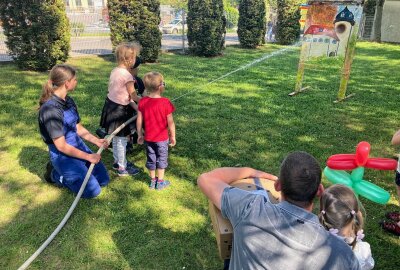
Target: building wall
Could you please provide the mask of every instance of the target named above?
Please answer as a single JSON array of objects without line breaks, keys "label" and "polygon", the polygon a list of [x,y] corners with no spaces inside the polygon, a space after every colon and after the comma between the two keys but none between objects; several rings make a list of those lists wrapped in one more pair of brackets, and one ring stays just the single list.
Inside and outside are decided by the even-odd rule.
[{"label": "building wall", "polygon": [[400,1],[398,0],[386,0],[383,8],[383,12],[381,30],[381,40],[385,42],[391,42],[400,43]]}]

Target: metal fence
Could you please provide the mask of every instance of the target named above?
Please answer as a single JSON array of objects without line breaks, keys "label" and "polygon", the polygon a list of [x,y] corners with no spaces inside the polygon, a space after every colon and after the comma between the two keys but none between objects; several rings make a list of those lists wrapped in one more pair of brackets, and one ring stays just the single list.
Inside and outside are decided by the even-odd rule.
[{"label": "metal fence", "polygon": [[365,15],[362,22],[360,29],[360,37],[365,40],[371,40],[372,33],[373,29],[374,19],[374,15]]},{"label": "metal fence", "polygon": [[71,30],[71,51],[70,53],[71,57],[85,55],[95,55],[108,54],[112,53],[112,48],[110,38],[110,29],[108,25],[108,13],[106,7],[100,7],[81,10],[77,9],[72,10],[67,8],[67,17],[69,18]]},{"label": "metal fence", "polygon": [[7,48],[5,42],[6,39],[4,33],[3,28],[0,27],[0,61],[10,61],[13,59],[7,53]]},{"label": "metal fence", "polygon": [[[112,53],[112,48],[110,38],[110,30],[108,24],[108,14],[106,9],[102,6],[96,6],[98,7],[86,8],[77,8],[71,9],[67,7],[66,12],[70,22],[71,32],[71,48],[70,55],[72,56],[108,54]],[[0,28],[0,61],[10,61],[13,59],[7,54],[6,38],[1,27]]]},{"label": "metal fence", "polygon": [[[109,19],[107,10],[106,1],[97,0],[81,2],[79,4],[92,2],[92,5],[81,6],[77,5],[77,1],[71,0],[66,0],[66,13],[70,23],[71,33],[71,48],[70,57],[89,55],[102,55],[112,53],[112,46],[110,38],[110,29],[108,23]],[[164,31],[161,43],[161,49],[166,50],[187,48],[187,40],[186,35],[180,34],[172,34],[176,32]],[[178,14],[174,9],[169,6],[165,6],[161,5],[161,22],[164,25],[175,19]],[[3,30],[0,26],[0,61],[12,61],[11,56],[7,52],[7,48],[5,43],[6,39],[3,33]],[[225,45],[234,45],[239,43],[238,38],[236,33],[227,33],[225,40]],[[160,31],[162,29],[160,24]]]}]

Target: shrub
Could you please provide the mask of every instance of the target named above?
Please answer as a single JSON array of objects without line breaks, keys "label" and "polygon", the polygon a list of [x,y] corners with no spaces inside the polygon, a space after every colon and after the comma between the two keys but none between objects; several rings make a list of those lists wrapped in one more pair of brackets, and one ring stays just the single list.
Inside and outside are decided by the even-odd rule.
[{"label": "shrub", "polygon": [[302,0],[277,0],[277,10],[278,12],[276,30],[276,39],[279,44],[285,45],[292,44],[298,40],[300,36],[300,22],[299,24],[300,17],[300,13],[299,6]]},{"label": "shrub", "polygon": [[242,47],[249,48],[254,48],[265,43],[266,25],[266,18],[265,0],[242,0],[239,6],[239,10],[238,35],[239,41]]},{"label": "shrub", "polygon": [[223,11],[223,4],[222,0],[210,0],[206,1],[202,0],[188,0],[188,14],[187,19],[188,29],[187,38],[188,36],[189,49],[192,54],[200,56],[212,57],[221,54],[224,46],[224,40],[226,21]]},{"label": "shrub", "polygon": [[110,0],[108,2],[109,18],[110,18],[109,23],[111,34],[111,40],[114,48],[122,42],[128,41],[137,41],[142,47],[141,57],[144,62],[155,62],[158,57],[159,51],[161,47],[161,33],[159,30],[158,26],[160,22],[160,5],[159,0],[136,0],[132,1]]},{"label": "shrub", "polygon": [[70,47],[70,30],[68,21],[65,11],[64,1],[60,0],[44,0],[40,1],[32,0],[19,1],[11,0],[0,0],[0,15],[3,23],[4,33],[7,39],[6,44],[10,54],[19,68],[33,70],[47,70],[56,64],[64,62],[67,60]]}]

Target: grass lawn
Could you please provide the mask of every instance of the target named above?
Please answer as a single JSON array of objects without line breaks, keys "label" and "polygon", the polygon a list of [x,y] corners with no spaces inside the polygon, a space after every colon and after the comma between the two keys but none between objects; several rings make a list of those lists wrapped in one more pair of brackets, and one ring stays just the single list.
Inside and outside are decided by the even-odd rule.
[{"label": "grass lawn", "polygon": [[[353,153],[358,142],[365,140],[371,143],[371,157],[391,157],[399,150],[390,145],[391,136],[400,126],[398,115],[400,87],[400,46],[359,42],[347,94],[355,93],[355,97],[334,105],[339,85],[340,60],[328,59],[314,61],[306,72],[304,86],[311,86],[310,90],[295,97],[287,97],[293,91],[299,55],[299,48],[287,51],[210,84],[206,83],[283,47],[268,45],[256,50],[246,50],[235,47],[226,48],[224,56],[210,59],[170,54],[162,54],[157,64],[142,64],[140,74],[154,69],[164,74],[167,85],[165,95],[173,100],[176,107],[177,145],[171,151],[166,178],[172,182],[171,188],[160,192],[148,190],[148,175],[145,169],[145,153],[143,147],[137,147],[128,158],[144,170],[136,177],[119,178],[111,169],[112,155],[109,151],[103,152],[103,160],[109,169],[112,181],[97,199],[82,200],[64,229],[32,265],[30,269],[222,269],[222,263],[218,256],[215,239],[208,214],[207,201],[195,185],[199,173],[221,166],[250,166],[278,174],[280,161],[291,151],[304,150],[314,155],[323,166],[330,155],[338,153]],[[43,175],[48,157],[46,147],[39,135],[37,123],[37,106],[42,84],[47,80],[47,73],[20,71],[12,64],[1,64],[0,78],[0,269],[16,269],[31,255],[54,230],[66,213],[74,198],[68,190],[56,188],[43,182]],[[371,246],[377,269],[397,269],[400,250],[400,238],[384,233],[377,224],[388,210],[400,210],[395,193],[394,172],[367,170],[364,177],[391,192],[391,200],[384,206],[362,199],[367,213],[365,239]],[[107,88],[109,74],[114,65],[112,57],[71,58],[68,63],[78,68],[78,87],[72,95],[76,102],[84,125],[94,132],[97,127]]]}]

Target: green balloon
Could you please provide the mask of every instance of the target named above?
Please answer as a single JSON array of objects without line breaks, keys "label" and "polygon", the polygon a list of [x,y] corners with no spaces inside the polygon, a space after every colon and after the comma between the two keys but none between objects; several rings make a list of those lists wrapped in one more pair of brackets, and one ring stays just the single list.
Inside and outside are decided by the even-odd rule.
[{"label": "green balloon", "polygon": [[355,192],[364,197],[374,202],[381,204],[385,204],[389,201],[390,195],[389,193],[380,187],[370,182],[363,180],[360,181],[355,183],[354,182],[353,188]]},{"label": "green balloon", "polygon": [[356,182],[358,182],[362,180],[363,180],[364,172],[365,172],[365,168],[363,167],[359,167],[355,169],[351,172],[351,178],[353,182],[353,184]]},{"label": "green balloon", "polygon": [[333,170],[327,167],[325,167],[324,171],[323,171],[328,180],[334,184],[342,184],[347,186],[352,187],[352,183],[350,174],[344,171],[340,170]]}]

